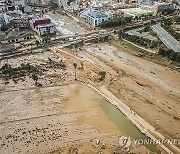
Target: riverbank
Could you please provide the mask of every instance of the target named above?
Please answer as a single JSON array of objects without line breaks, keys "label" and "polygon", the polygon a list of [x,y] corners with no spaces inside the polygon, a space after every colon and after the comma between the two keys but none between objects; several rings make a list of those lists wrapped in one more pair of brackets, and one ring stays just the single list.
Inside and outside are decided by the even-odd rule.
[{"label": "riverbank", "polygon": [[[102,87],[99,89],[95,88],[93,85],[89,84],[87,84],[88,86],[110,103],[117,108],[125,115],[126,115],[129,120],[144,134],[148,137],[154,140],[160,140],[167,139],[155,129],[130,108],[121,101],[104,87]],[[179,153],[180,151],[176,146],[172,145],[166,145],[160,144],[160,147],[166,151],[166,152],[170,154],[171,153]]]}]

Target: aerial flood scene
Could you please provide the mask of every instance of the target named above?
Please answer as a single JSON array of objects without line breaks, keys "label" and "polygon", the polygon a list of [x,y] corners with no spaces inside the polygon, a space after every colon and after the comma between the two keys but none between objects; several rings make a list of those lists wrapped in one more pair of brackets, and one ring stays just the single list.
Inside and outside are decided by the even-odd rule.
[{"label": "aerial flood scene", "polygon": [[0,154],[117,154],[180,154],[180,149],[180,1],[176,0],[83,0],[0,0]]}]

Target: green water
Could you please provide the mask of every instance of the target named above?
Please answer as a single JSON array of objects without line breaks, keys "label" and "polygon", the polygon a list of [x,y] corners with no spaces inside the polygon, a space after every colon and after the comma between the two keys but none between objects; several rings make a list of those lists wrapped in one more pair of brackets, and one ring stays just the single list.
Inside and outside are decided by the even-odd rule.
[{"label": "green water", "polygon": [[[148,137],[141,133],[127,118],[117,109],[112,105],[105,100],[101,100],[101,99],[97,101],[101,106],[104,112],[105,112],[109,119],[110,120],[118,127],[118,129],[131,137],[131,139],[148,139]],[[158,154],[162,153],[158,150],[157,146],[153,145],[146,145],[144,146],[152,152],[158,153]]]},{"label": "green water", "polygon": [[[141,133],[138,128],[137,128],[126,118],[124,114],[123,114],[111,104],[105,100],[89,88],[86,85],[82,84],[76,84],[72,86],[74,87],[70,87],[71,94],[75,93],[74,101],[76,101],[75,98],[79,97],[81,98],[80,103],[82,100],[84,106],[82,107],[86,108],[90,107],[89,104],[86,107],[87,104],[86,103],[90,101],[84,101],[87,100],[92,100],[89,102],[93,102],[98,103],[98,105],[107,116],[110,121],[114,123],[119,130],[119,131],[124,133],[125,135],[130,136],[131,139],[148,139],[148,137]],[[152,152],[158,153],[159,154],[161,153],[158,149],[156,145],[148,144],[150,145],[145,145],[146,148]],[[77,92],[78,90],[78,94]]]}]

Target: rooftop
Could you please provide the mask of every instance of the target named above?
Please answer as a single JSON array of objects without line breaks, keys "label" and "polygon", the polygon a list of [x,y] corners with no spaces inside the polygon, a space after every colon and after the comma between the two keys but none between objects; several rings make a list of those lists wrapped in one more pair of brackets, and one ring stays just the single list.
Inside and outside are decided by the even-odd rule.
[{"label": "rooftop", "polygon": [[127,9],[122,9],[122,10],[125,14],[134,15],[138,15],[143,14],[154,13],[152,11],[146,10],[139,8],[129,8]]},{"label": "rooftop", "polygon": [[54,26],[54,23],[48,23],[50,24],[45,24],[37,25],[38,28],[49,27]]},{"label": "rooftop", "polygon": [[103,13],[94,11],[90,11],[87,15],[88,15],[94,18],[104,18],[109,16]]}]

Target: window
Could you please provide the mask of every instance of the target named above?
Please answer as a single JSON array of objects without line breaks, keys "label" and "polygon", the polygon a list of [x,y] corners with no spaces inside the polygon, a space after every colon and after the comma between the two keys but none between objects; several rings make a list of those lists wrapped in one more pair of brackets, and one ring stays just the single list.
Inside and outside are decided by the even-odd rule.
[{"label": "window", "polygon": [[97,26],[97,20],[95,20],[95,26]]}]

